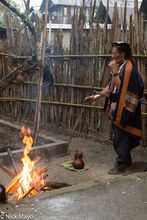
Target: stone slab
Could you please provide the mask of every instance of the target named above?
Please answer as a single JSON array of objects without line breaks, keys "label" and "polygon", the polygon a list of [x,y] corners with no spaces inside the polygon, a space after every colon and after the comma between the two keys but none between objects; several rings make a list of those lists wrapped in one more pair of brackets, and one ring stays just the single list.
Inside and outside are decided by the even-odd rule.
[{"label": "stone slab", "polygon": [[[59,140],[53,137],[44,135],[40,133],[39,134],[38,136],[44,138],[44,139],[49,140],[50,143],[42,145],[37,146],[33,146],[31,151],[29,155],[30,155],[31,158],[35,158],[36,156],[40,156],[44,158],[50,159],[54,157],[58,157],[64,155],[66,155],[68,151],[68,146],[66,142],[61,140]],[[4,153],[0,153],[0,165],[9,165],[11,162],[7,152],[2,152]],[[20,158],[22,158],[24,149],[18,149],[20,150],[15,150],[11,151],[14,159],[16,162],[16,163],[20,161]],[[7,121],[0,119],[0,123],[4,125],[6,125],[16,129],[21,129],[21,125],[17,125],[8,121]]]}]

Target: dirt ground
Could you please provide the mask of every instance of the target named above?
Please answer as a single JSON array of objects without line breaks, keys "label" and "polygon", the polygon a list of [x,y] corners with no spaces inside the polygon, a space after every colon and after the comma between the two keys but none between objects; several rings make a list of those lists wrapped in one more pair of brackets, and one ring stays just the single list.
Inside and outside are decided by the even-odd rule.
[{"label": "dirt ground", "polygon": [[[41,166],[47,166],[48,170],[47,174],[48,176],[47,181],[57,182],[61,182],[66,183],[72,185],[82,183],[89,181],[100,181],[104,182],[112,178],[117,178],[116,176],[112,176],[106,173],[108,170],[113,167],[115,160],[116,155],[113,149],[111,140],[107,140],[102,142],[96,140],[96,138],[86,138],[83,134],[83,137],[78,137],[76,133],[76,136],[74,135],[68,148],[68,154],[64,156],[55,158],[49,159],[42,158],[39,165]],[[142,147],[140,146],[132,151],[133,163],[132,167],[130,167],[128,171],[127,171],[122,175],[131,175],[132,173],[143,172],[147,169],[147,147]],[[70,171],[61,166],[61,163],[73,160],[74,158],[74,153],[77,151],[82,151],[84,156],[84,163],[88,166],[88,170],[79,172]],[[18,147],[18,138],[15,139],[14,137],[19,134],[19,130],[16,135],[16,130],[14,133],[14,129],[3,126],[0,125],[0,133],[1,137],[0,142],[0,148],[5,145],[6,146],[12,145]],[[42,128],[41,131],[45,135],[54,137],[60,140],[69,141],[70,137],[63,129],[56,131],[52,129],[46,129]],[[6,175],[2,169],[0,169],[0,183],[7,185],[10,180],[10,178]],[[38,143],[43,143],[43,139],[38,141]],[[14,168],[8,167],[12,170]]]},{"label": "dirt ground", "polygon": [[[74,136],[72,139],[68,149],[68,154],[60,157],[55,157],[51,159],[46,158],[42,158],[38,165],[41,167],[46,166],[48,169],[46,182],[66,183],[71,186],[38,194],[29,198],[18,201],[10,201],[4,204],[0,204],[0,219],[31,219],[38,220],[42,219],[47,220],[66,220],[70,219],[75,220],[95,220],[99,219],[108,220],[127,220],[146,219],[146,207],[147,201],[146,192],[147,180],[146,176],[147,166],[147,147],[142,147],[140,146],[132,151],[133,165],[122,175],[109,175],[107,172],[113,165],[116,156],[113,150],[112,141],[108,140],[101,142],[96,140],[96,138],[90,138]],[[74,159],[74,153],[77,151],[82,151],[84,156],[84,161],[89,170],[77,172],[68,170],[61,166],[61,163]],[[15,146],[15,142],[14,135],[15,133],[16,137],[18,132],[2,126],[0,128],[1,133],[0,146],[11,146],[10,140],[12,140],[13,146],[18,147],[18,142]],[[45,135],[54,137],[57,139],[68,142],[70,138],[67,132],[62,129],[59,131],[55,131],[52,129],[45,129],[41,128],[41,132]],[[0,166],[0,183],[6,186],[11,180]],[[43,138],[38,142],[43,144]],[[14,170],[11,165],[9,169]]]},{"label": "dirt ground", "polygon": [[[86,139],[79,137],[73,137],[71,142],[69,146],[69,155],[59,158],[53,160],[48,162],[48,167],[50,167],[50,171],[52,168],[52,172],[48,172],[50,178],[52,178],[52,176],[55,181],[60,181],[65,182],[71,184],[76,184],[88,181],[100,181],[104,182],[112,178],[116,178],[116,176],[112,176],[108,174],[107,173],[108,170],[113,167],[114,162],[115,164],[115,159],[116,155],[113,149],[112,145],[112,141],[98,142],[95,140],[90,139]],[[122,175],[129,175],[134,173],[143,172],[147,169],[147,148],[143,147],[140,146],[132,151],[133,163],[132,167],[131,167]],[[75,151],[82,151],[84,156],[83,160],[84,160],[85,164],[90,167],[87,171],[79,172],[75,172],[67,170],[64,169],[60,164],[69,160],[73,160]],[[56,139],[58,136],[58,138],[63,140],[68,141],[69,137],[66,137],[62,135],[56,135]]]}]

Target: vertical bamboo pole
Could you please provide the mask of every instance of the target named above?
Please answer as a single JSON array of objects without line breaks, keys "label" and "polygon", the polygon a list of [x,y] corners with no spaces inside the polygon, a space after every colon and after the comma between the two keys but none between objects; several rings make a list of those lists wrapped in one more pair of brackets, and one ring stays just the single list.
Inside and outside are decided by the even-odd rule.
[{"label": "vertical bamboo pole", "polygon": [[132,15],[130,15],[129,26],[129,39],[132,50],[133,52],[133,45],[134,47],[133,42],[133,26],[132,19]]},{"label": "vertical bamboo pole", "polygon": [[117,2],[115,2],[114,5],[113,15],[112,22],[111,31],[111,35],[110,42],[112,43],[114,41],[120,41],[121,39],[121,25],[119,21],[119,17],[118,13]]},{"label": "vertical bamboo pole", "polygon": [[[138,0],[134,0],[134,14],[135,20],[136,34],[136,50],[137,54],[140,54],[140,47],[139,34],[140,36],[139,27],[139,19],[138,4]],[[140,62],[138,58],[137,62],[137,66],[140,73]]]},{"label": "vertical bamboo pole", "polygon": [[34,138],[34,145],[35,145],[38,133],[40,123],[41,107],[42,92],[43,76],[44,66],[45,54],[46,40],[45,42],[46,30],[47,23],[48,7],[48,0],[46,0],[45,14],[45,18],[43,34],[43,38],[42,47],[41,46],[42,50],[42,59],[40,63],[40,75],[38,89],[38,94],[37,98],[36,109],[34,125],[34,131],[35,129]]},{"label": "vertical bamboo pole", "polygon": [[[141,54],[145,53],[144,48],[145,48],[144,41],[144,29],[145,31],[144,24],[144,14],[142,13],[140,13],[139,25],[140,29],[140,52]],[[140,73],[143,79],[145,87],[146,89],[146,85],[145,85],[147,77],[146,74],[146,61],[145,59],[141,59],[140,62]],[[142,121],[142,127],[144,132],[143,133],[143,138],[142,145],[145,146],[147,145],[147,138],[146,131],[147,121],[145,117],[144,117]],[[145,112],[146,112],[147,108],[146,105],[142,105],[142,111]]]},{"label": "vertical bamboo pole", "polygon": [[136,34],[136,42],[137,54],[139,54],[140,45],[139,38],[139,21],[138,6],[138,0],[134,0],[134,10],[135,20]]},{"label": "vertical bamboo pole", "polygon": [[105,52],[106,52],[107,44],[108,33],[107,29],[108,23],[108,18],[109,14],[108,16],[109,10],[109,0],[107,0],[107,7],[105,20],[104,27],[104,41],[103,42],[105,46],[104,51]]},{"label": "vertical bamboo pole", "polygon": [[126,34],[127,26],[126,22],[127,10],[127,0],[125,0],[124,14],[123,25],[123,40],[125,43],[126,39]]}]

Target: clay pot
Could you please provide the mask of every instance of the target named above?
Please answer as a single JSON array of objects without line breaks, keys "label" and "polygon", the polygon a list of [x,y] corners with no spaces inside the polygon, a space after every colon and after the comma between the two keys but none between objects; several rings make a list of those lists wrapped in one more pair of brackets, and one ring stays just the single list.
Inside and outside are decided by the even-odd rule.
[{"label": "clay pot", "polygon": [[16,79],[18,82],[24,82],[24,76],[23,76],[21,71],[20,71],[17,76]]},{"label": "clay pot", "polygon": [[82,158],[83,158],[83,154],[84,153],[80,152],[77,151],[74,156],[73,167],[76,169],[83,169],[84,167],[84,162]]},{"label": "clay pot", "polygon": [[0,202],[2,202],[6,201],[7,197],[6,196],[5,188],[1,183],[0,185]]}]

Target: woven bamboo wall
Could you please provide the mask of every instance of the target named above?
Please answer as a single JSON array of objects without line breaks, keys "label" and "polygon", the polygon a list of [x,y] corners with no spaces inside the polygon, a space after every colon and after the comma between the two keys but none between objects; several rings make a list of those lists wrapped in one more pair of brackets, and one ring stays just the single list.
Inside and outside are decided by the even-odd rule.
[{"label": "woven bamboo wall", "polygon": [[[57,128],[61,127],[69,129],[72,129],[77,119],[83,110],[81,118],[77,127],[77,131],[87,133],[91,131],[100,131],[105,136],[109,136],[110,132],[107,119],[102,113],[101,109],[96,106],[103,106],[104,100],[98,100],[95,106],[87,106],[83,112],[84,97],[92,93],[94,87],[102,87],[106,86],[109,80],[109,71],[107,66],[110,59],[110,57],[96,58],[98,57],[81,57],[57,58],[48,58],[47,61],[55,82],[53,87],[43,86],[42,91],[41,123],[50,125]],[[131,43],[134,54],[145,54],[144,33],[140,37],[140,45],[138,49],[137,44],[137,37],[136,33],[140,32],[132,25],[130,17],[130,30],[122,33],[118,17],[117,6],[115,3],[112,27],[108,30],[107,19],[105,20],[104,28],[100,28],[99,23],[99,16],[97,19],[97,24],[95,29],[93,26],[93,18],[95,6],[91,7],[89,26],[90,25],[88,33],[84,28],[84,16],[83,7],[81,7],[80,16],[77,15],[76,10],[74,16],[70,42],[70,50],[68,53],[73,55],[96,54],[111,54],[111,41],[121,40],[125,37],[127,41]],[[1,117],[11,118],[17,121],[25,121],[33,123],[34,119],[38,87],[39,71],[36,69],[29,71],[24,71],[24,76],[25,80],[22,84],[14,81],[3,90],[0,95],[0,113]],[[0,54],[0,76],[1,80],[5,76],[18,64],[23,62],[26,58],[14,58],[11,54],[23,55],[27,56],[31,54],[27,31],[23,35],[18,32],[16,34],[18,41],[14,37],[12,48],[9,47],[12,36],[9,36],[4,43],[5,47],[7,46],[7,51],[2,47],[1,52],[6,52],[10,55],[8,56]],[[146,85],[146,60],[143,58],[137,58],[135,61]],[[56,54],[64,54],[64,49],[62,45],[62,32],[61,30],[56,34],[55,45],[56,49]],[[141,15],[140,16],[138,29],[139,28],[143,27],[143,19]],[[82,88],[72,87],[74,85],[89,86],[89,88]],[[144,135],[147,124],[145,120],[143,121]],[[142,106],[143,112],[147,112],[145,106]],[[70,84],[71,86],[63,86],[58,84]],[[18,51],[14,50],[16,44]],[[23,42],[21,46],[19,42]],[[9,34],[11,35],[10,29]]]}]

